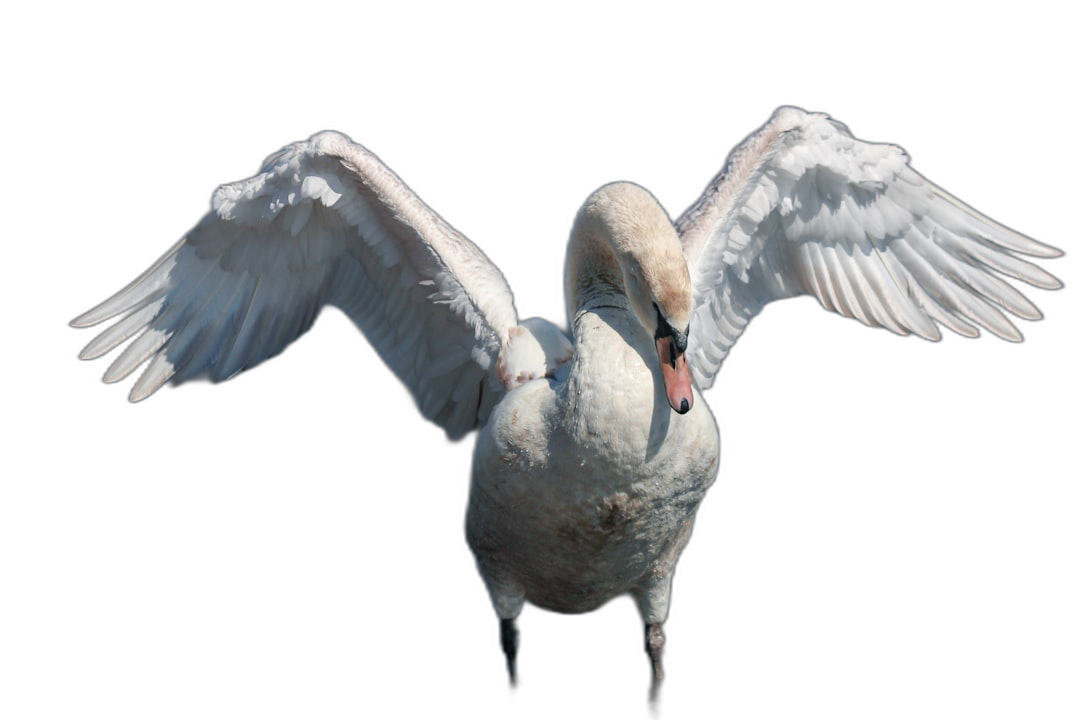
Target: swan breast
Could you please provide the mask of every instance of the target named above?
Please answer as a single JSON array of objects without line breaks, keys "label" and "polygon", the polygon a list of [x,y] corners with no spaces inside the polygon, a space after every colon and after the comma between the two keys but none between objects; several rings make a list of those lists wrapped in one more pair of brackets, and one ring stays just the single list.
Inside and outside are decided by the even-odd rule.
[{"label": "swan breast", "polygon": [[[670,573],[707,488],[716,477],[719,443],[715,423],[704,402],[684,416],[671,411],[661,384],[634,346],[623,342],[617,318],[579,318],[600,327],[580,334],[567,382],[531,382],[507,394],[478,439],[467,523],[468,538],[486,577],[512,578],[534,604],[564,612],[584,612],[649,581],[650,577]],[[651,350],[647,337],[641,342],[644,352]]]}]

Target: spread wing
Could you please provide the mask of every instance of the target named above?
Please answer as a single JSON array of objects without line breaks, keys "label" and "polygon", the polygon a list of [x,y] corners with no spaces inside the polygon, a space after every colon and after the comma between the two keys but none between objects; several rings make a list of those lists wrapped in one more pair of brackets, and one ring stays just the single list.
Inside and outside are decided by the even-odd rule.
[{"label": "spread wing", "polygon": [[483,423],[505,389],[494,372],[498,354],[517,318],[512,295],[501,273],[476,246],[441,219],[371,152],[338,133],[324,132],[288,147],[267,159],[261,172],[250,179],[220,187],[213,195],[211,211],[176,245],[137,279],[106,301],[71,322],[79,328],[118,318],[81,352],[82,359],[98,358],[135,336],[106,372],[105,382],[119,381],[149,362],[130,393],[131,401],[143,400],[168,381],[179,383],[201,375],[220,382],[277,354],[311,326],[323,304],[338,306],[349,316],[412,393],[423,414],[456,438]]},{"label": "spread wing", "polygon": [[1059,280],[1017,255],[1023,254],[1046,258],[1058,256],[1061,251],[1023,236],[976,211],[914,171],[901,147],[858,140],[841,124],[823,115],[784,106],[761,128],[732,152],[723,171],[676,223],[692,278],[694,304],[688,350],[696,379],[703,389],[711,386],[720,365],[750,319],[770,301],[811,293],[827,309],[876,327],[937,341],[940,324],[968,338],[978,336],[980,326],[1007,340],[1019,341],[1023,338],[1002,309],[1028,321],[1042,317],[1036,307],[1002,277],[1049,289],[1061,287]]}]

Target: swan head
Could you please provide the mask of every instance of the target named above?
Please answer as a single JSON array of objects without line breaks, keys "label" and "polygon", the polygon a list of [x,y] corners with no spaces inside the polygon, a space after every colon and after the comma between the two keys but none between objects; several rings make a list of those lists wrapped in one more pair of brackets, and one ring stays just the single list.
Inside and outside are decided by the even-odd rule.
[{"label": "swan head", "polygon": [[620,273],[612,281],[623,290],[638,320],[645,329],[653,334],[668,401],[673,410],[681,414],[688,412],[693,404],[692,380],[685,354],[687,347],[691,309],[691,282],[679,238],[666,212],[657,200],[644,188],[628,182],[618,182],[604,186],[592,194],[581,209],[575,231],[604,240]]}]

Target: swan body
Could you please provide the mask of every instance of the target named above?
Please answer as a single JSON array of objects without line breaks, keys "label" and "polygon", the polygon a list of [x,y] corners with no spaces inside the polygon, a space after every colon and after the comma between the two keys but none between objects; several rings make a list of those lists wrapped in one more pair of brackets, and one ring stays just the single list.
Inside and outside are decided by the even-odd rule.
[{"label": "swan body", "polygon": [[[689,322],[690,293],[678,238],[663,209],[648,192],[630,183],[616,183],[599,189],[582,208],[571,236],[566,284],[575,350],[563,383],[534,384],[512,391],[497,408],[477,442],[466,533],[501,619],[513,620],[526,600],[560,612],[587,612],[619,594],[633,593],[648,624],[664,622],[674,564],[689,537],[695,512],[718,468],[718,440],[715,421],[706,407],[680,413],[683,398],[672,400],[657,358],[656,339],[646,328],[652,310],[685,326]],[[649,299],[642,283],[633,289],[623,267],[649,268]]]},{"label": "swan body", "polygon": [[351,318],[413,395],[422,414],[457,439],[478,429],[466,523],[467,537],[501,623],[502,645],[513,680],[518,642],[514,621],[526,601],[560,612],[585,612],[627,592],[636,599],[644,624],[656,691],[663,674],[660,660],[674,567],[691,534],[695,513],[718,470],[719,442],[715,420],[701,397],[750,320],[771,301],[810,293],[827,309],[872,326],[937,340],[940,326],[972,338],[982,328],[1013,342],[1022,337],[1003,311],[1031,321],[1041,314],[1008,280],[1048,289],[1061,287],[1055,277],[1019,256],[1055,257],[1059,252],[994,222],[916,173],[900,147],[861,141],[829,117],[786,106],[741,144],[699,199],[674,223],[649,192],[628,182],[603,186],[585,201],[570,232],[565,279],[567,331],[542,318],[519,320],[509,285],[484,254],[425,204],[373,154],[338,133],[324,132],[270,156],[259,175],[217,189],[210,213],[141,277],[71,323],[79,328],[117,318],[81,352],[84,359],[97,358],[131,340],[105,373],[105,382],[119,381],[146,364],[129,397],[141,401],[163,385],[202,376],[222,381],[275,355],[310,327],[323,304],[337,305]]},{"label": "swan body", "polygon": [[525,600],[562,613],[591,611],[616,595],[633,593],[648,623],[660,623],[666,616],[671,577],[678,555],[688,541],[695,511],[717,472],[719,443],[715,421],[703,402],[683,416],[669,406],[658,371],[648,363],[655,354],[653,343],[627,307],[602,307],[581,311],[575,319],[576,352],[565,383],[531,383],[510,393],[498,406],[476,443],[467,525],[468,538],[500,617],[515,618]]}]

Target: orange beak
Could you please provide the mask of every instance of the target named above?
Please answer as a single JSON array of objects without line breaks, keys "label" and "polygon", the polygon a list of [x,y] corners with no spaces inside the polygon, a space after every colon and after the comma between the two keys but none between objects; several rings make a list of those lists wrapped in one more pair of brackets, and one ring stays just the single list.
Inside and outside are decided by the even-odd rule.
[{"label": "orange beak", "polygon": [[684,353],[678,351],[671,336],[656,338],[656,345],[661,367],[662,376],[665,386],[668,401],[672,409],[681,414],[687,413],[693,405],[692,381],[689,367]]}]

